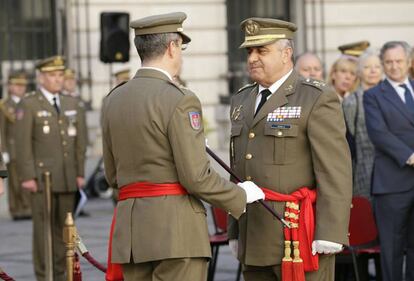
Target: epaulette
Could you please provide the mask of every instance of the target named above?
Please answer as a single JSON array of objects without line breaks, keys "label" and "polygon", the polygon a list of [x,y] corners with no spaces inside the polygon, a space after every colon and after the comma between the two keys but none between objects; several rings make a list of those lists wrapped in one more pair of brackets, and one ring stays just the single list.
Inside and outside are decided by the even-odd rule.
[{"label": "epaulette", "polygon": [[250,87],[253,87],[257,85],[257,84],[255,81],[254,83],[248,84],[240,88],[237,92],[238,93],[239,93],[244,90]]},{"label": "epaulette", "polygon": [[185,95],[186,94],[189,92],[190,92],[192,91],[188,88],[182,85],[179,85],[172,81],[167,81],[168,83],[172,85],[176,88],[183,94]]},{"label": "epaulette", "polygon": [[34,96],[36,93],[36,91],[32,91],[27,93],[24,95],[24,98],[26,98]]},{"label": "epaulette", "polygon": [[326,83],[322,81],[313,79],[311,78],[306,78],[301,82],[304,84],[309,85],[321,90],[326,86]]},{"label": "epaulette", "polygon": [[128,82],[129,81],[123,81],[117,85],[112,89],[110,91],[106,96],[107,97],[116,89],[121,86]]}]

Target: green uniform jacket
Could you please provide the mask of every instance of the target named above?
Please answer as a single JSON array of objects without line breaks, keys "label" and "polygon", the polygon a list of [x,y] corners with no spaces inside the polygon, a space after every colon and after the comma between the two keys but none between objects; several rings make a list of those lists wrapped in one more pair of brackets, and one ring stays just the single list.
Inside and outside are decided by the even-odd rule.
[{"label": "green uniform jacket", "polygon": [[17,105],[14,100],[10,96],[2,102],[2,109],[0,117],[1,135],[3,146],[3,152],[8,152],[11,161],[16,161],[16,151],[15,136],[16,128],[15,130]]},{"label": "green uniform jacket", "polygon": [[[254,110],[258,86],[254,85],[245,88],[231,98],[231,163],[236,174],[243,179],[250,179],[260,186],[274,190],[280,193],[289,194],[303,186],[317,189],[316,220],[315,239],[325,240],[343,244],[348,244],[348,228],[352,191],[351,159],[345,136],[345,128],[342,111],[337,96],[320,82],[299,77],[295,71],[267,101],[254,119]],[[238,222],[229,218],[229,239],[239,239],[239,260],[246,265],[263,266],[280,264],[284,252],[282,224],[257,203],[248,205],[246,213]],[[278,121],[268,119],[268,114],[283,106],[291,116],[286,116]],[[280,214],[284,214],[284,203],[268,202]]]},{"label": "green uniform jacket", "polygon": [[[180,88],[171,82],[166,75],[159,71],[150,69],[140,69],[133,79],[115,89],[104,101],[102,122],[103,130],[103,152],[106,177],[111,186],[121,188],[128,184],[137,182],[168,183],[179,182],[191,195],[133,198],[118,202],[116,221],[112,246],[112,261],[116,263],[130,263],[132,254],[132,262],[139,263],[172,258],[193,257],[210,257],[211,252],[206,221],[206,211],[200,199],[204,200],[231,213],[236,219],[242,214],[246,203],[246,195],[242,189],[223,179],[211,168],[205,149],[205,139],[201,120],[201,107],[199,100],[192,92]],[[200,113],[200,118],[191,123],[190,116],[196,117]]]},{"label": "green uniform jacket", "polygon": [[60,114],[58,115],[55,109],[48,101],[40,91],[28,93],[18,105],[23,110],[19,117],[18,113],[16,126],[17,134],[16,144],[19,149],[17,152],[17,165],[20,177],[22,181],[33,179],[37,179],[39,191],[43,189],[43,185],[42,174],[46,171],[50,171],[52,178],[52,192],[68,192],[77,190],[76,177],[84,177],[84,168],[86,145],[86,124],[85,115],[80,113],[81,111],[79,103],[76,99],[71,97],[60,95]]}]

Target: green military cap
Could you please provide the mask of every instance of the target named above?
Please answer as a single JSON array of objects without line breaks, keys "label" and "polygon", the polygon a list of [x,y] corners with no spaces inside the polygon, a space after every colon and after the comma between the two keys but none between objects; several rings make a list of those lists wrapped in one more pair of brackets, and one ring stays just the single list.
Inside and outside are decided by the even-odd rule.
[{"label": "green military cap", "polygon": [[115,77],[120,80],[129,80],[130,78],[130,70],[128,67],[127,69],[123,69],[116,72],[114,74]]},{"label": "green military cap", "polygon": [[61,56],[52,56],[54,57],[49,57],[43,60],[42,60],[36,64],[36,68],[41,72],[47,72],[59,70],[65,70],[65,59]]},{"label": "green military cap", "polygon": [[263,46],[274,42],[280,39],[293,39],[293,33],[297,30],[297,26],[293,23],[285,21],[269,18],[249,18],[241,22],[241,28],[245,35],[245,41],[241,44],[239,48],[255,47],[259,46]]},{"label": "green military cap", "polygon": [[150,16],[140,19],[131,22],[129,26],[135,30],[135,35],[157,34],[162,33],[178,33],[182,36],[183,44],[187,44],[191,41],[190,37],[183,33],[183,29],[182,25],[183,21],[188,17],[184,12],[175,12],[173,13],[163,14]]},{"label": "green military cap", "polygon": [[8,83],[10,84],[27,85],[28,83],[27,75],[25,72],[21,71],[14,71],[10,73],[8,79]]},{"label": "green military cap", "polygon": [[363,41],[360,41],[343,45],[339,46],[338,48],[341,52],[342,54],[349,55],[357,57],[359,57],[370,45],[369,41],[365,41],[367,40]]},{"label": "green military cap", "polygon": [[75,72],[74,70],[70,68],[66,68],[64,72],[64,78],[67,79],[75,79]]}]

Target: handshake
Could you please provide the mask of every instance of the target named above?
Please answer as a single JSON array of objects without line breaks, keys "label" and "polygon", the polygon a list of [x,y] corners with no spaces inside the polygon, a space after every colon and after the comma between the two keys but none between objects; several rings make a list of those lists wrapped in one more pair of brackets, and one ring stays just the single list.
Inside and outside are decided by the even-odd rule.
[{"label": "handshake", "polygon": [[259,200],[263,200],[265,197],[264,193],[263,192],[254,182],[250,181],[246,181],[236,184],[243,189],[245,191],[246,195],[246,203],[252,203]]}]

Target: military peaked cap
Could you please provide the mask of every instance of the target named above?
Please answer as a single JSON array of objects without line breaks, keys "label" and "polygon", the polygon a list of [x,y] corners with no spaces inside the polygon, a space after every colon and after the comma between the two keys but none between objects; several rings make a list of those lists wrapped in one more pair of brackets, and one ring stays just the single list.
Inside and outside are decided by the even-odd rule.
[{"label": "military peaked cap", "polygon": [[65,59],[61,56],[55,56],[47,58],[43,60],[42,60],[36,64],[36,68],[41,72],[47,72],[59,70],[65,70]]},{"label": "military peaked cap", "polygon": [[66,70],[65,68],[64,74],[64,78],[67,79],[75,79],[75,71],[73,69],[69,68],[67,68]]},{"label": "military peaked cap", "polygon": [[349,55],[357,57],[359,57],[370,45],[369,41],[358,41],[360,42],[351,43],[339,46],[338,48],[341,52],[342,54]]},{"label": "military peaked cap", "polygon": [[27,85],[28,83],[27,75],[25,72],[21,71],[15,71],[10,73],[8,79],[8,83],[11,84]]},{"label": "military peaked cap", "polygon": [[255,47],[262,46],[272,43],[280,39],[293,39],[294,32],[297,30],[297,26],[293,23],[285,21],[269,18],[249,18],[240,23],[242,31],[245,33],[245,40],[239,48]]},{"label": "military peaked cap", "polygon": [[184,45],[188,43],[192,40],[187,35],[183,33],[184,29],[183,30],[182,24],[187,17],[187,15],[183,12],[175,12],[173,13],[155,15],[136,20],[130,23],[130,27],[135,30],[135,35],[157,34],[162,33],[179,33],[182,37]]}]

